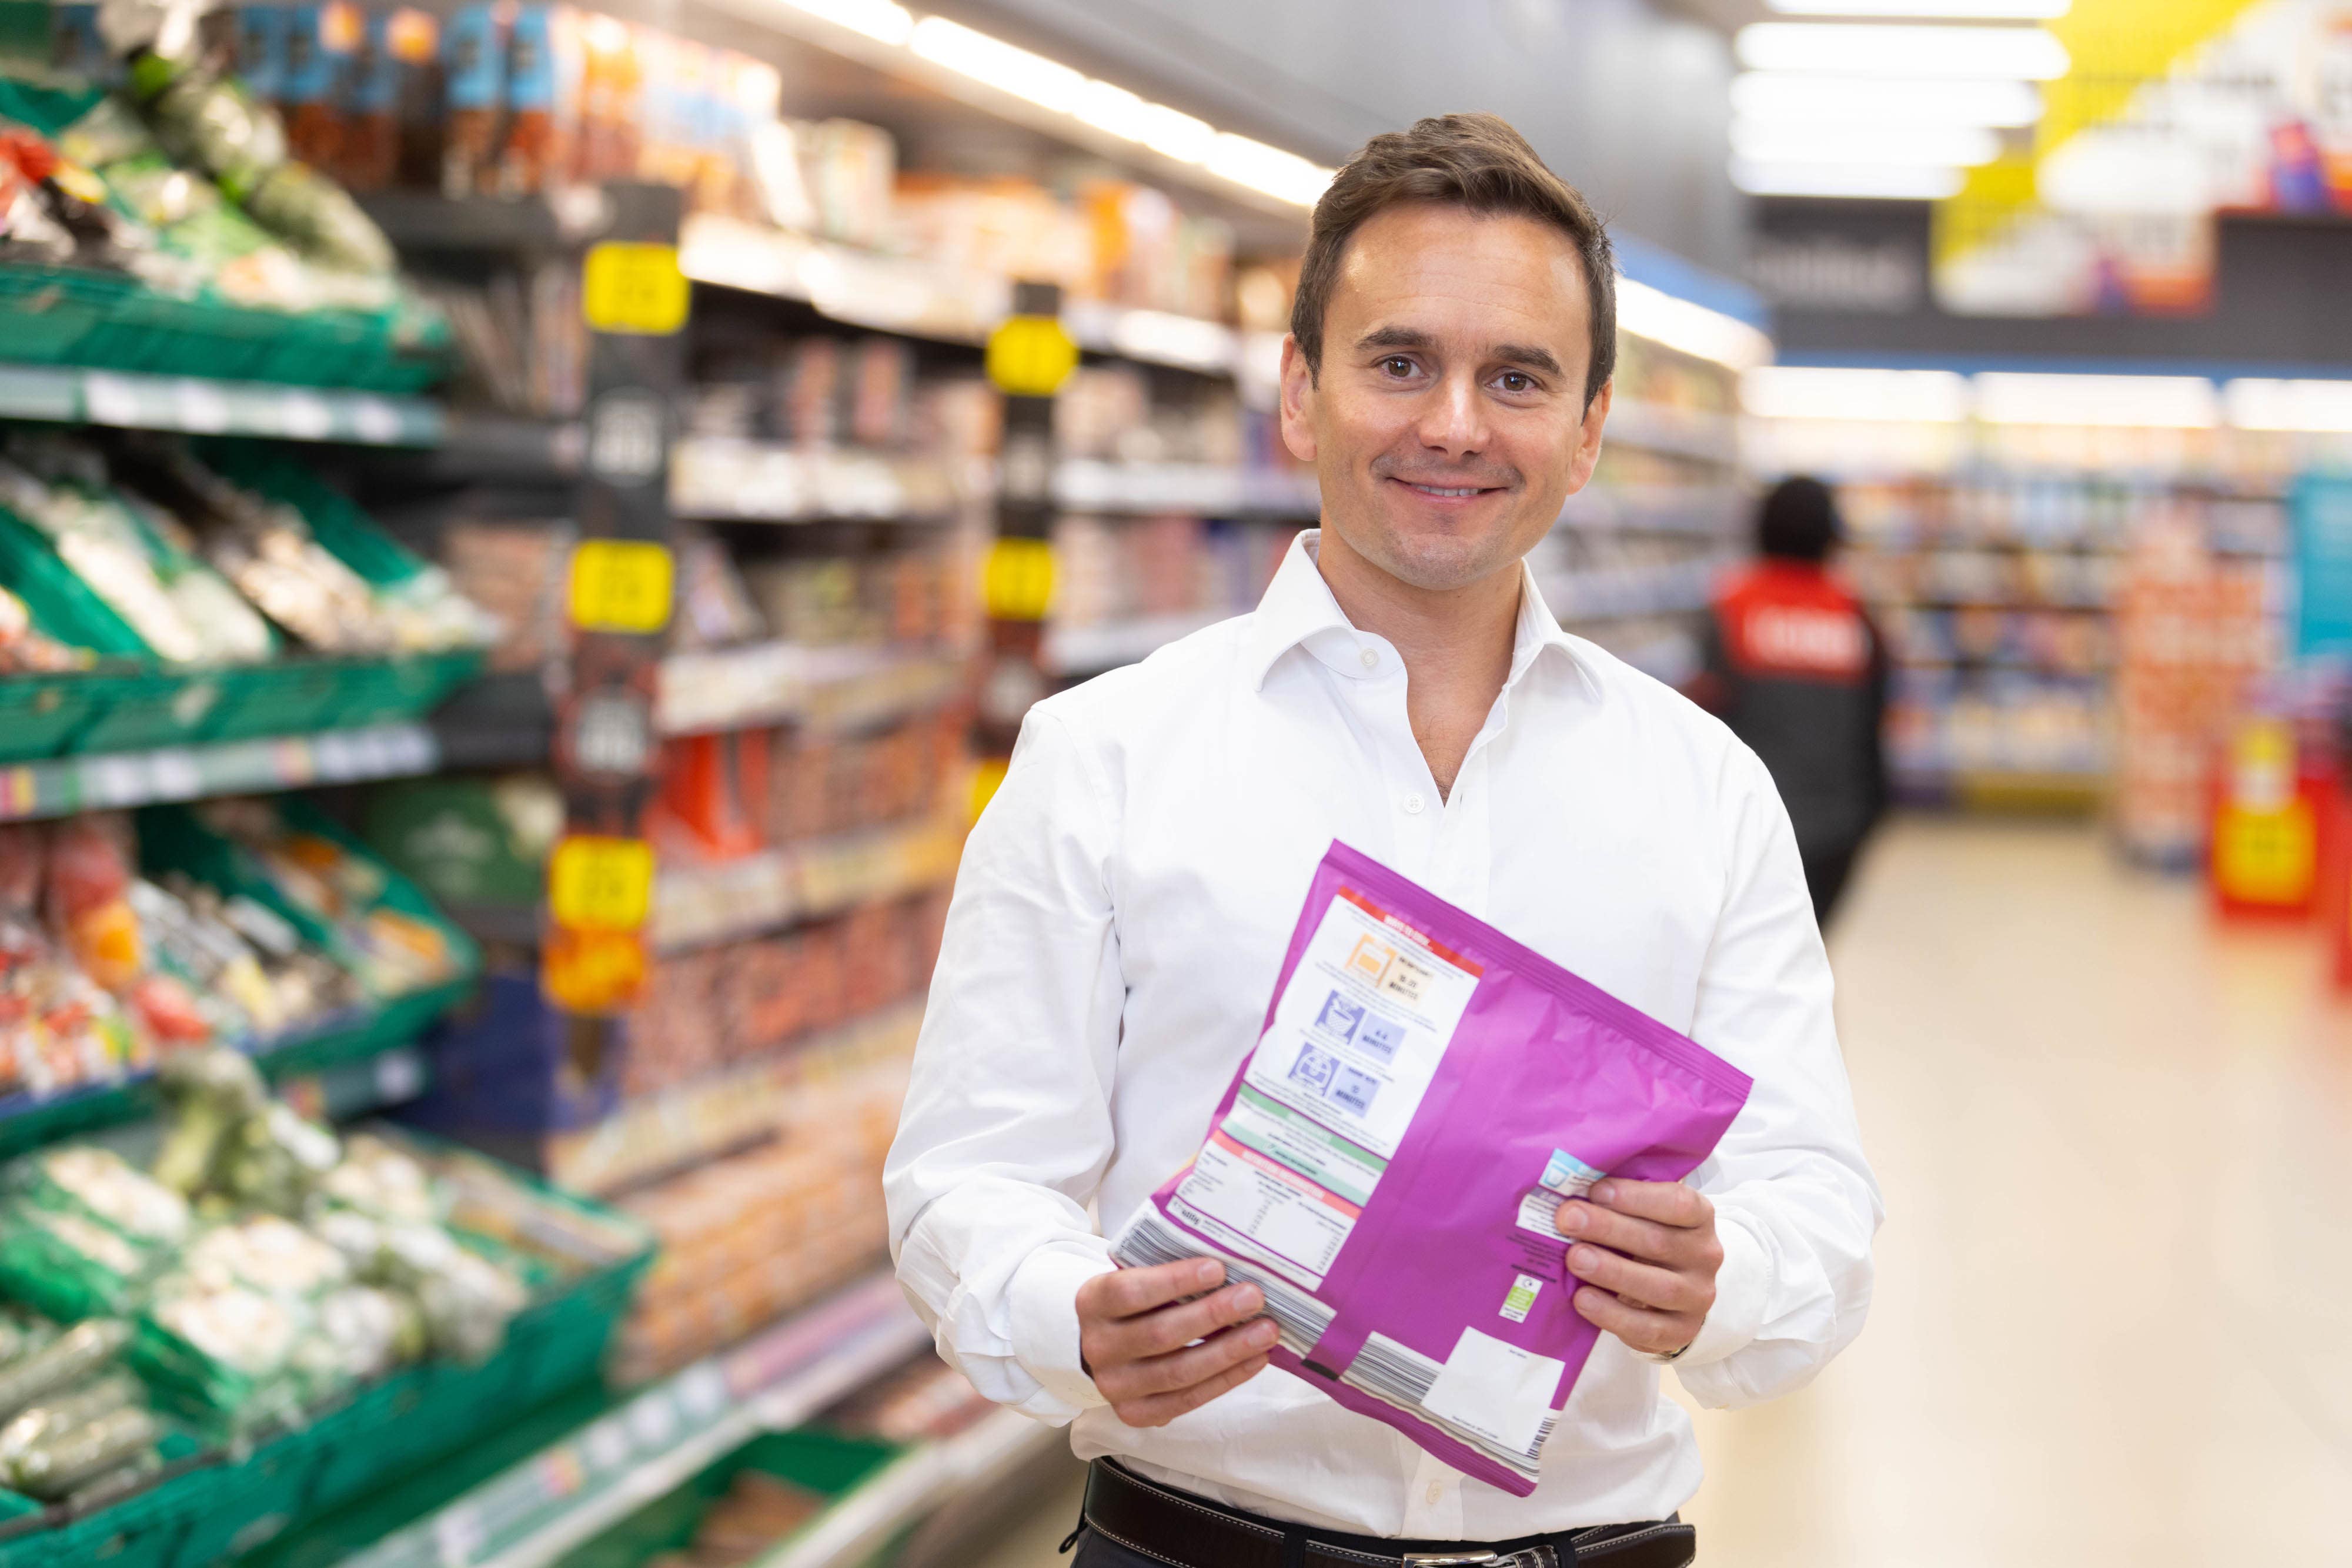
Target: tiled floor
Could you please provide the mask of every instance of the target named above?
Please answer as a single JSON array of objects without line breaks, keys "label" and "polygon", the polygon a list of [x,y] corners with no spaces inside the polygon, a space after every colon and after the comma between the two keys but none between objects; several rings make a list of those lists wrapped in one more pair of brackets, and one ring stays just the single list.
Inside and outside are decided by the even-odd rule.
[{"label": "tiled floor", "polygon": [[[1841,1023],[1865,1134],[1888,1200],[1873,1317],[1860,1343],[1809,1388],[1771,1406],[1701,1416],[1710,1479],[1692,1507],[1708,1563],[1749,1568],[2006,1568],[2352,1562],[2352,1005],[2333,998],[2312,932],[2217,925],[2195,885],[2126,871],[2084,825],[1916,818],[1897,824],[1875,848],[1832,936]],[[1042,1503],[1034,1539],[1011,1540],[981,1568],[1048,1568],[1073,1503],[1062,1494]]]}]

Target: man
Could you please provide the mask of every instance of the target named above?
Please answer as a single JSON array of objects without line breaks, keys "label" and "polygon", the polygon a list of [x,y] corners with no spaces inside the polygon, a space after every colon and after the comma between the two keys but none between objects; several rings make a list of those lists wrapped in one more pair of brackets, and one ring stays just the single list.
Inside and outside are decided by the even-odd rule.
[{"label": "man", "polygon": [[[1323,527],[1295,544],[1257,610],[1039,705],[964,858],[887,1186],[899,1277],[945,1355],[991,1397],[1073,1427],[1075,1450],[1093,1458],[1080,1563],[1087,1568],[1244,1568],[1393,1562],[1422,1552],[1654,1568],[1690,1561],[1688,1530],[1668,1521],[1701,1477],[1688,1420],[1658,1389],[1660,1358],[1706,1403],[1744,1404],[1796,1387],[1857,1333],[1867,1301],[1877,1194],[1862,1155],[1831,1017],[1831,984],[1787,820],[1758,760],[1702,711],[1559,627],[1521,560],[1593,470],[1609,407],[1615,336],[1612,251],[1590,209],[1498,119],[1448,115],[1371,141],[1318,204],[1283,363],[1283,435],[1319,476]],[[1104,1242],[1191,1155],[1257,1030],[1312,870],[1334,838],[1367,852],[1735,1062],[1758,1082],[1735,1127],[1689,1185],[1605,1181],[1559,1210],[1580,1311],[1605,1332],[1548,1445],[1538,1490],[1524,1500],[1463,1475],[1265,1362],[1274,1333],[1256,1291],[1199,1261],[1114,1271]]]},{"label": "man", "polygon": [[1841,532],[1833,497],[1820,481],[1801,476],[1786,479],[1768,493],[1758,514],[1759,562],[1724,585],[1713,605],[1703,674],[1690,694],[1717,715],[1763,760],[1790,816],[1817,921],[1825,929],[1858,855],[1885,806],[1887,791],[1882,739],[1887,674],[1884,645],[1860,602],[1826,568]]}]

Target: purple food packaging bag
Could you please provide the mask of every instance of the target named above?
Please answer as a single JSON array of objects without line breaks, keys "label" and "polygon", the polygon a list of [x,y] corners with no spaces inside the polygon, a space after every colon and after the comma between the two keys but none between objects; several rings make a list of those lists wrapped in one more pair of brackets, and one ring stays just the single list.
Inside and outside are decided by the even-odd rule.
[{"label": "purple food packaging bag", "polygon": [[1703,1048],[1351,848],[1335,842],[1319,865],[1293,935],[1258,1042],[1228,1087],[1200,1152],[1139,1211],[1112,1247],[1122,1265],[1145,1266],[1210,1255],[1226,1263],[1228,1280],[1259,1284],[1281,1334],[1271,1359],[1355,1411],[1391,1425],[1456,1469],[1522,1497],[1534,1491],[1542,1448],[1601,1332],[1575,1312],[1555,1209],[1604,1175],[1646,1181],[1679,1181],[1708,1155],[1745,1103],[1752,1081]]}]

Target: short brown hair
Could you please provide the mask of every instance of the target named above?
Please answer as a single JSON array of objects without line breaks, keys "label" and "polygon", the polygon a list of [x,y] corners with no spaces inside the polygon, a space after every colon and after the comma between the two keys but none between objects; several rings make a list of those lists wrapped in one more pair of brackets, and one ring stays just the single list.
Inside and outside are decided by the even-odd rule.
[{"label": "short brown hair", "polygon": [[1584,394],[1587,406],[1613,372],[1616,350],[1613,251],[1602,225],[1580,193],[1548,168],[1526,140],[1496,115],[1474,113],[1425,117],[1406,131],[1377,135],[1340,169],[1316,205],[1293,304],[1291,329],[1313,377],[1319,377],[1324,320],[1348,240],[1363,223],[1389,207],[1418,202],[1458,205],[1481,215],[1518,214],[1549,224],[1570,237],[1582,262],[1591,304],[1591,354]]}]

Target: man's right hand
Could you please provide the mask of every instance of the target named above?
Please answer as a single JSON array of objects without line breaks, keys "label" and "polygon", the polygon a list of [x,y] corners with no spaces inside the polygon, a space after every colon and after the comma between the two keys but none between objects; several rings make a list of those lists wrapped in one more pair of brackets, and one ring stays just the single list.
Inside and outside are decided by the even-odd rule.
[{"label": "man's right hand", "polygon": [[1076,1293],[1082,1363],[1120,1421],[1136,1427],[1160,1427],[1249,1380],[1264,1368],[1278,1335],[1273,1320],[1260,1317],[1265,1299],[1256,1286],[1243,1284],[1217,1290],[1224,1277],[1223,1264],[1210,1259],[1106,1272],[1087,1281]]}]

